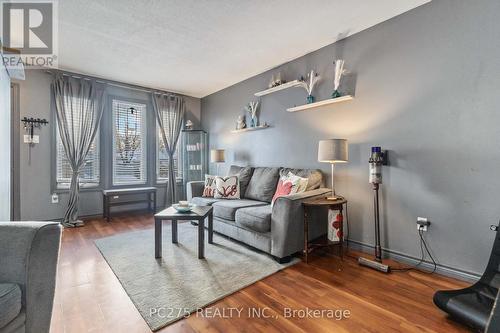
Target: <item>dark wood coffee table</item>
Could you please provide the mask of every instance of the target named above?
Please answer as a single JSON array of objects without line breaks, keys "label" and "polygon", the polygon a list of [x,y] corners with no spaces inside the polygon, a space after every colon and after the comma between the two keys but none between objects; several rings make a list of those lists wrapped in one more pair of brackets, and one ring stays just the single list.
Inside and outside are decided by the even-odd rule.
[{"label": "dark wood coffee table", "polygon": [[198,220],[198,259],[204,259],[204,240],[205,236],[204,232],[205,220],[208,215],[208,243],[213,245],[213,208],[210,206],[195,206],[189,213],[180,213],[172,207],[165,209],[154,215],[155,223],[155,258],[162,258],[162,220],[171,220],[172,226],[172,243],[178,243],[177,230],[177,220]]}]

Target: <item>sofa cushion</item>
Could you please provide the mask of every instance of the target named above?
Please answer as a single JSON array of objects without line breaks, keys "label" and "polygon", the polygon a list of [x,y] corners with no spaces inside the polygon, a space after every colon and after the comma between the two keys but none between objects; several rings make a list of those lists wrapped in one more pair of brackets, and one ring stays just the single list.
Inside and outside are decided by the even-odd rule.
[{"label": "sofa cushion", "polygon": [[202,206],[210,206],[214,203],[221,200],[222,199],[218,199],[206,197],[195,197],[191,199],[190,202],[191,203],[195,205]]},{"label": "sofa cushion", "polygon": [[238,200],[223,200],[213,203],[213,215],[220,218],[233,221],[235,220],[235,215],[237,210],[246,207],[266,205],[267,203],[259,201],[250,200],[244,199]]},{"label": "sofa cushion", "polygon": [[316,189],[320,188],[323,178],[321,171],[317,169],[303,169],[285,168],[280,169],[280,176],[287,176],[289,172],[290,172],[299,177],[308,178],[307,191]]},{"label": "sofa cushion", "polygon": [[0,283],[0,328],[5,326],[14,319],[18,316],[21,310],[22,302],[22,294],[19,285],[12,283]]},{"label": "sofa cushion", "polygon": [[244,196],[249,182],[252,176],[254,169],[255,168],[249,167],[242,167],[234,165],[231,165],[228,174],[228,176],[238,176],[239,181],[240,185],[240,192],[242,198]]},{"label": "sofa cushion", "polygon": [[264,206],[250,207],[238,209],[236,212],[235,220],[236,224],[247,229],[248,229],[262,233],[269,232],[271,229],[271,218],[272,210],[271,205],[266,205]]},{"label": "sofa cushion", "polygon": [[271,202],[276,189],[279,178],[279,168],[263,167],[256,167],[254,171],[249,183],[244,197],[246,198],[260,201]]}]

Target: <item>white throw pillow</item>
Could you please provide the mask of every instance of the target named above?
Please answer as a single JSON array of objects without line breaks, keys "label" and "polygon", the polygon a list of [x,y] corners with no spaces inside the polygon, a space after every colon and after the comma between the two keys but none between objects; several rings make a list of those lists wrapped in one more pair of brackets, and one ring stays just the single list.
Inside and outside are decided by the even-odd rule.
[{"label": "white throw pillow", "polygon": [[239,180],[237,176],[230,176],[226,177],[216,177],[215,181],[216,187],[214,198],[221,199],[240,199],[240,191]]},{"label": "white throw pillow", "polygon": [[218,177],[206,174],[205,177],[205,181],[204,188],[203,192],[202,197],[214,197],[214,195],[216,191],[216,183],[215,179]]},{"label": "white throw pillow", "polygon": [[286,178],[294,184],[294,185],[290,194],[301,193],[306,191],[308,183],[308,178],[299,177],[291,172],[289,172]]}]

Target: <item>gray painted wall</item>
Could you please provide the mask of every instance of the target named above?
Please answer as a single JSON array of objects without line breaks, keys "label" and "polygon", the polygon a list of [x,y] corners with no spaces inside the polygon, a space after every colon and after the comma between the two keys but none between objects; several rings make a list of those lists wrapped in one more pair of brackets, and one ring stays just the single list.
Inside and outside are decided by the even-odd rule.
[{"label": "gray painted wall", "polygon": [[10,99],[11,95],[10,86],[10,78],[2,62],[0,65],[0,111],[2,115],[2,120],[0,123],[0,202],[0,221],[9,221],[11,217],[11,147],[11,103]]},{"label": "gray painted wall", "polygon": [[260,119],[269,123],[273,128],[241,134],[230,134],[246,102],[256,99],[252,93],[265,89],[274,69],[232,86],[202,99],[202,127],[210,133],[210,148],[226,148],[226,170],[231,163],[259,166],[283,166],[321,169],[330,176],[329,165],[317,162],[317,140],[328,138],[348,138],[350,146],[350,162],[345,165],[339,165],[335,174],[337,192],[349,199],[350,239],[373,245],[372,189],[368,182],[368,159],[371,146],[378,145],[390,151],[390,165],[383,170],[384,182],[381,195],[383,245],[392,250],[415,257],[421,256],[415,222],[418,215],[428,217],[433,223],[426,237],[435,256],[440,264],[475,273],[481,272],[486,265],[494,236],[488,226],[497,223],[500,213],[499,199],[500,131],[500,22],[496,16],[500,11],[500,1],[435,0],[430,3],[279,67],[289,81],[314,69],[325,77],[314,94],[318,100],[329,98],[333,84],[333,60],[338,57],[346,59],[346,67],[352,72],[343,90],[355,90],[356,100],[319,109],[295,113],[285,112],[286,107],[303,104],[306,96],[304,89],[295,88],[263,97]]},{"label": "gray painted wall", "polygon": [[[60,193],[60,199],[58,204],[51,204],[51,171],[54,166],[53,155],[54,144],[53,140],[54,120],[51,110],[51,102],[50,91],[51,75],[39,70],[27,70],[26,81],[19,81],[20,89],[20,116],[25,117],[46,118],[51,123],[35,133],[40,135],[40,143],[31,149],[31,164],[28,163],[29,150],[27,145],[21,142],[20,149],[20,200],[21,220],[45,220],[62,218],[67,205],[68,196],[67,192]],[[110,166],[111,138],[110,131],[104,129],[109,128],[110,116],[110,103],[106,103],[101,130],[101,178],[104,188],[111,188],[110,170],[104,166]],[[147,121],[149,128],[155,128],[155,120],[149,94],[143,91],[112,86],[107,86],[107,95],[142,101],[147,104],[148,117]],[[80,215],[94,215],[102,213],[102,198],[100,189],[83,189],[80,196]],[[188,113],[186,118],[192,120],[195,124],[199,124],[200,116],[200,99],[191,97],[185,97]],[[163,204],[165,184],[155,184],[154,158],[148,167],[149,186],[159,186],[158,205]],[[155,146],[154,135],[148,135],[148,151],[153,151]],[[21,123],[20,140],[25,133]],[[131,209],[140,208],[131,206]]]}]

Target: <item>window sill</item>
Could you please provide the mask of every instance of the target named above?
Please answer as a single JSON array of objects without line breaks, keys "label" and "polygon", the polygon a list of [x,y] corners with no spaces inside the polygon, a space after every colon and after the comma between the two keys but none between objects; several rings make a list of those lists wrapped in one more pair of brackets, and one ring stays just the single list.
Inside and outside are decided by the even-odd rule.
[{"label": "window sill", "polygon": [[[157,180],[156,183],[157,186],[164,186],[162,185],[166,186],[167,184],[167,180]],[[176,183],[177,185],[181,184],[182,186],[183,182],[183,179],[176,179]]]},{"label": "window sill", "polygon": [[[90,186],[84,187],[80,186],[80,192],[99,192],[103,189],[101,185],[96,185],[98,186]],[[69,187],[67,188],[57,188],[53,189],[52,193],[68,193],[70,192],[70,188]]]}]

